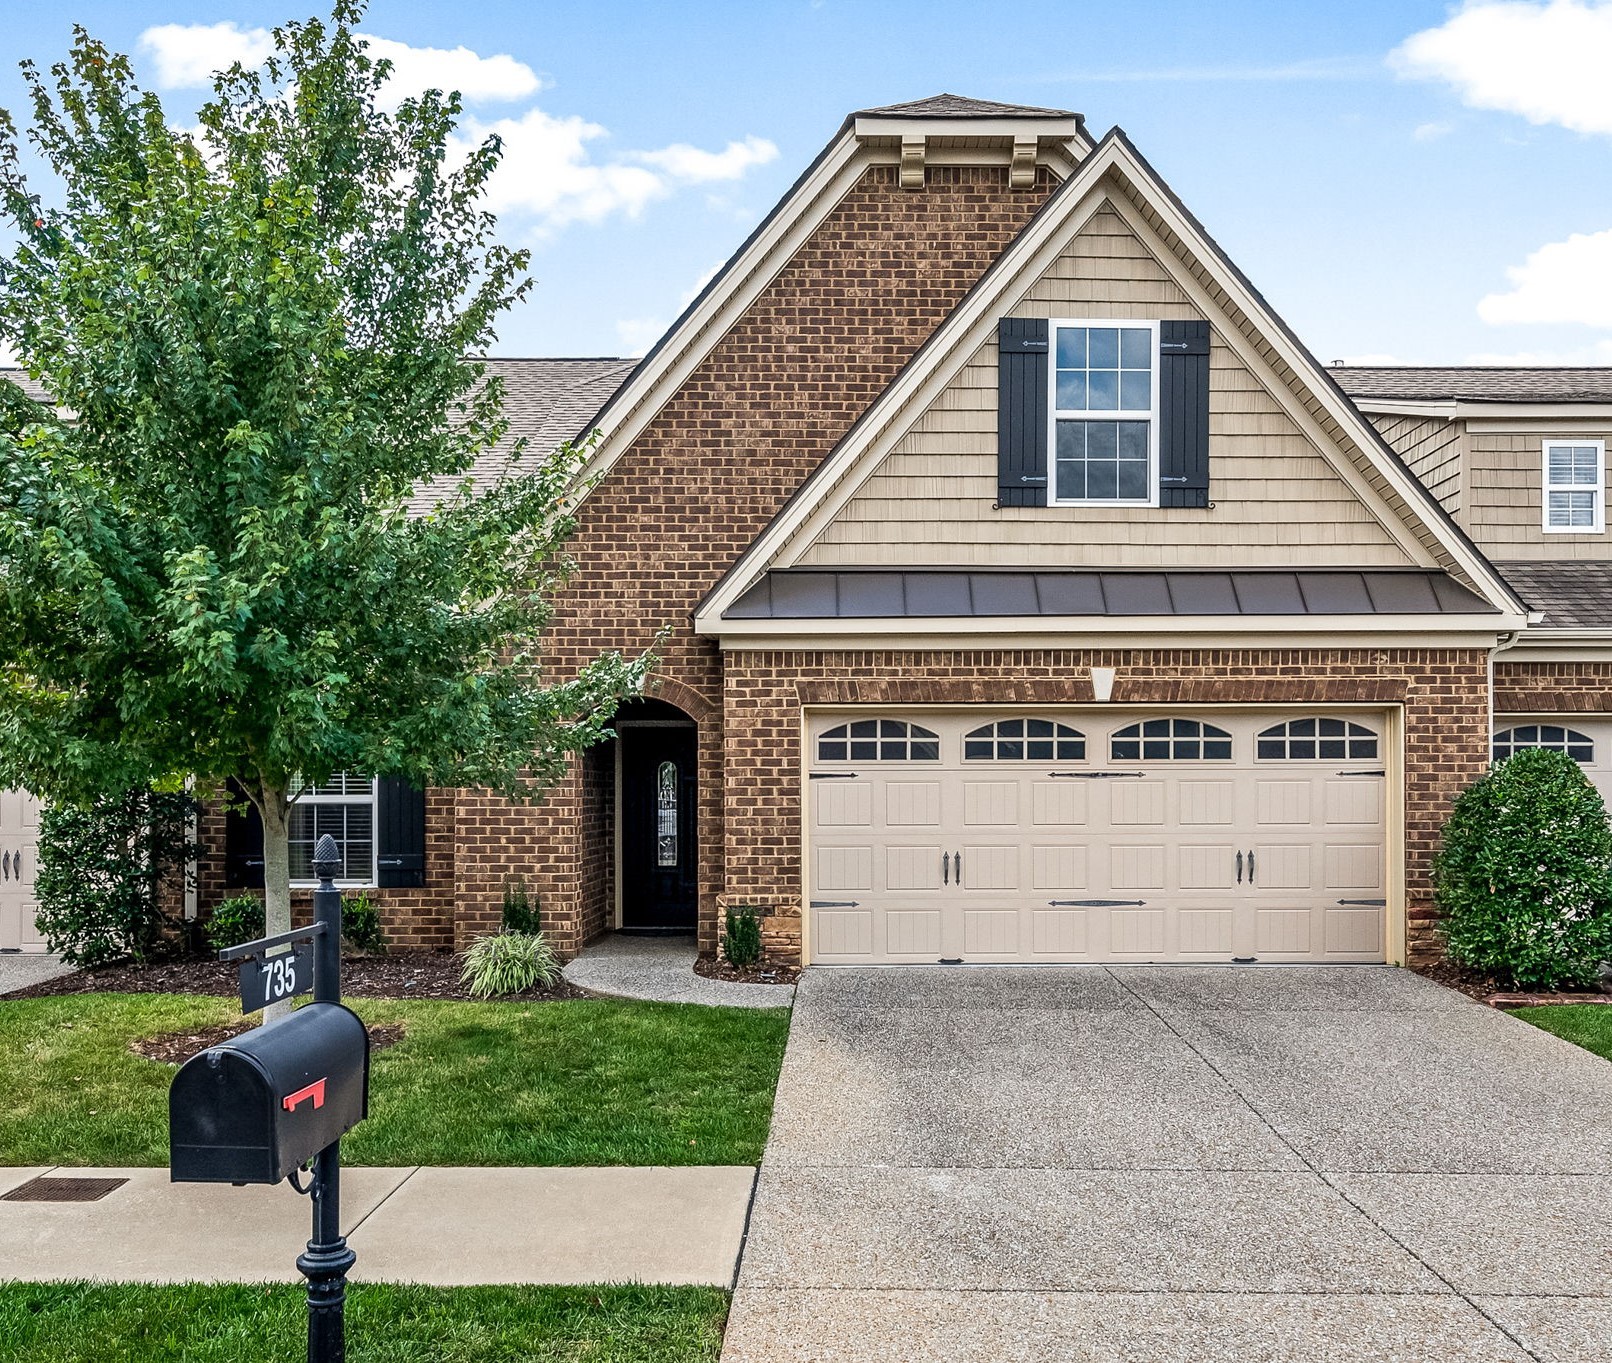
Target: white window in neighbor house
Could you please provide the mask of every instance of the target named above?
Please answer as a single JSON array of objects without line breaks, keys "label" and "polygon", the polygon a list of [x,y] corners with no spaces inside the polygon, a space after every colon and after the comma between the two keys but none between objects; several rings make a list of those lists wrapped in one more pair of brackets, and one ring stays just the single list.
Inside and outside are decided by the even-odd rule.
[{"label": "white window in neighbor house", "polygon": [[1567,533],[1602,533],[1605,527],[1604,488],[1605,445],[1603,441],[1581,440],[1545,441],[1543,448],[1543,528],[1546,532]]},{"label": "white window in neighbor house", "polygon": [[336,883],[368,887],[376,884],[375,779],[368,775],[338,771],[322,784],[304,788],[291,810],[288,840],[291,882],[315,884],[312,857],[317,840],[328,833],[335,841],[343,857]]},{"label": "white window in neighbor house", "polygon": [[1052,504],[1157,505],[1157,379],[1158,326],[1154,322],[1057,321],[1050,324],[1052,489]]}]

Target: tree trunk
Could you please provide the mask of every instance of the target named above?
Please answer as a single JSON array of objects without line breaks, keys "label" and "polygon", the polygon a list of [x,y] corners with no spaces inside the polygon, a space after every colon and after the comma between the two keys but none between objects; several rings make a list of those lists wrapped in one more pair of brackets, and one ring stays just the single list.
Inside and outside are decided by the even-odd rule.
[{"label": "tree trunk", "polygon": [[[262,780],[256,801],[263,823],[265,935],[289,931],[292,925],[288,837],[291,802],[288,790]],[[292,1004],[287,1000],[271,1004],[264,1011],[265,1026],[290,1013]]]}]

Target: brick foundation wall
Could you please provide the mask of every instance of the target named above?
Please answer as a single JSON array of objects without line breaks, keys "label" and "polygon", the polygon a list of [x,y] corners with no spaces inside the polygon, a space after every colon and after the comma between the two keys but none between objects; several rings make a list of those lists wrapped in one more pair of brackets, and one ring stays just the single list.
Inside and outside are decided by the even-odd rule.
[{"label": "brick foundation wall", "polygon": [[757,905],[766,911],[762,935],[770,959],[798,962],[801,942],[801,708],[834,705],[1092,703],[1087,669],[1094,665],[1117,668],[1112,705],[1377,703],[1403,706],[1405,735],[1406,938],[1412,960],[1440,952],[1428,870],[1453,798],[1487,768],[1487,656],[1483,650],[1397,649],[1393,650],[925,651],[802,652],[744,651],[728,655],[726,674],[726,881],[721,903]]},{"label": "brick foundation wall", "polygon": [[1543,662],[1509,661],[1502,657],[1495,662],[1495,714],[1601,713],[1612,712],[1612,662]]}]

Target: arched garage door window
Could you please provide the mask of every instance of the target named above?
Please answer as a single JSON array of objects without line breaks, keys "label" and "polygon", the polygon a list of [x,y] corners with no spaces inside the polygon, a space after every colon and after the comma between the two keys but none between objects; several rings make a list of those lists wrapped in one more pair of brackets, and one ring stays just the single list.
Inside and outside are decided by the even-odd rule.
[{"label": "arched garage door window", "polygon": [[1001,720],[980,727],[964,735],[964,760],[999,761],[1080,761],[1086,757],[1085,736],[1071,726],[1050,720],[1014,718]]},{"label": "arched garage door window", "polygon": [[1376,760],[1379,755],[1379,738],[1371,729],[1356,723],[1335,718],[1300,718],[1270,727],[1260,732],[1256,742],[1256,757],[1262,760]]},{"label": "arched garage door window", "polygon": [[817,756],[818,761],[939,761],[939,735],[916,724],[894,719],[867,719],[848,722],[825,731],[818,739]]},{"label": "arched garage door window", "polygon": [[1166,718],[1141,721],[1116,731],[1110,739],[1110,756],[1112,761],[1161,760],[1232,760],[1232,739],[1228,731],[1202,721],[1180,718]]},{"label": "arched garage door window", "polygon": [[1562,726],[1545,724],[1516,726],[1496,733],[1493,740],[1493,760],[1498,763],[1520,751],[1530,748],[1542,748],[1564,752],[1582,765],[1594,762],[1594,742],[1587,734]]}]

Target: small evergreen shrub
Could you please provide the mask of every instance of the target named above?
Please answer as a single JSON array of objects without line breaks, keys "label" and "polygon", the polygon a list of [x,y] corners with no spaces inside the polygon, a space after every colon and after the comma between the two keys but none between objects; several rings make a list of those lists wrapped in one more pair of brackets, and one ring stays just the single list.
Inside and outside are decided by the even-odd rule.
[{"label": "small evergreen shrub", "polygon": [[361,951],[379,953],[385,951],[386,943],[381,926],[377,907],[369,895],[362,893],[342,899],[342,937],[351,948]]},{"label": "small evergreen shrub", "polygon": [[760,920],[753,909],[730,909],[726,913],[723,953],[727,961],[737,969],[755,964],[761,957]]},{"label": "small evergreen shrub", "polygon": [[215,952],[265,936],[265,915],[263,901],[254,895],[242,894],[226,899],[216,906],[209,917],[205,931],[207,942]]},{"label": "small evergreen shrub", "polygon": [[183,946],[182,906],[187,863],[196,850],[187,833],[196,804],[186,793],[135,789],[82,806],[49,803],[41,808],[36,882],[37,922],[49,948],[73,966],[91,967],[129,958],[140,964]]},{"label": "small evergreen shrub", "polygon": [[1437,902],[1443,914],[1450,957],[1525,990],[1548,990],[1593,982],[1600,962],[1612,956],[1612,832],[1603,800],[1574,760],[1561,752],[1535,748],[1516,753],[1466,790],[1456,800],[1434,868]]},{"label": "small evergreen shrub", "polygon": [[460,978],[462,983],[468,984],[471,997],[484,998],[512,994],[540,985],[551,986],[559,980],[562,971],[554,952],[541,933],[501,932],[478,938],[463,954],[464,967]]},{"label": "small evergreen shrub", "polygon": [[525,877],[515,877],[505,881],[503,894],[502,927],[507,931],[531,935],[540,933],[540,903],[530,895]]}]

